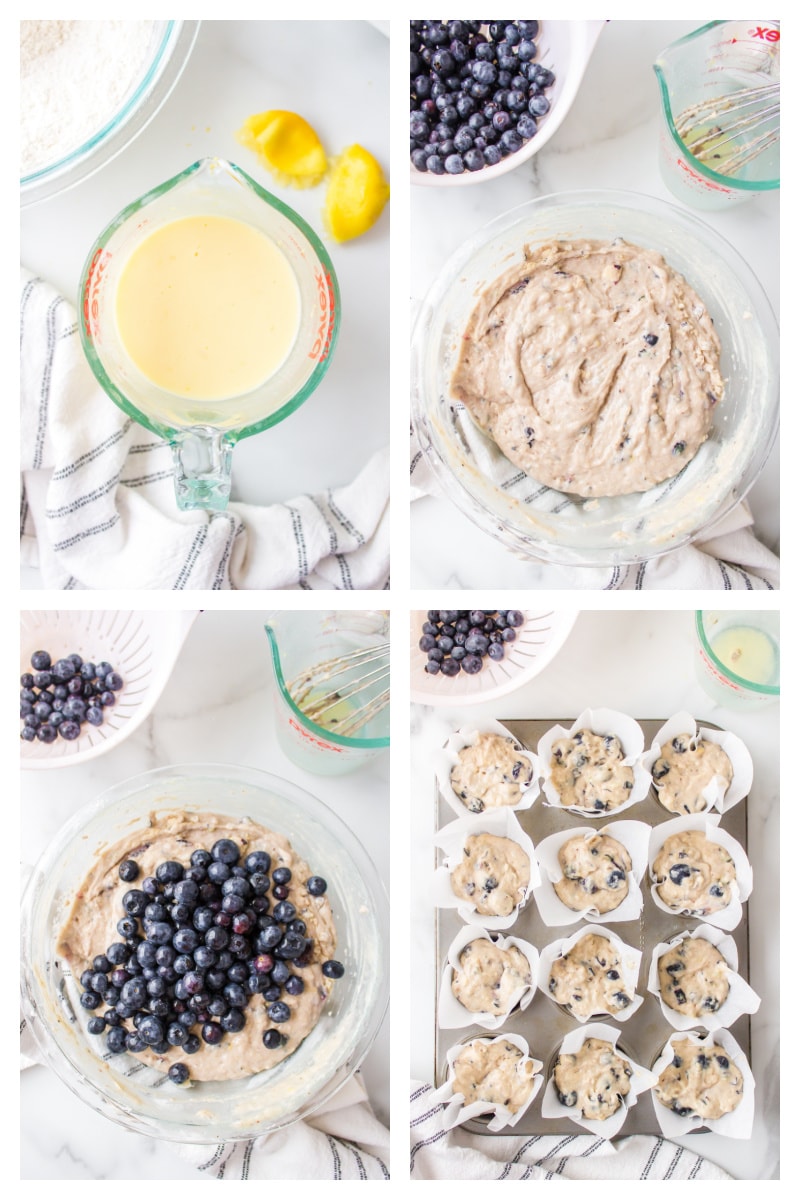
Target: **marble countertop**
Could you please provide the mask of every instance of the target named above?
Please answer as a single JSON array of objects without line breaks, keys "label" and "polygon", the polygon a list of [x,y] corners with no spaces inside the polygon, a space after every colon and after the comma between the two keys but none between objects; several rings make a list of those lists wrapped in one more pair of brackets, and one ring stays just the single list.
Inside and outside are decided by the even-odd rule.
[{"label": "marble countertop", "polygon": [[[388,173],[388,39],[367,21],[213,21],[202,22],[189,63],[165,105],[139,137],[112,162],[71,190],[22,211],[20,262],[50,281],[75,303],[84,258],[101,230],[128,203],[202,157],[219,156],[234,161],[264,187],[300,213],[322,239],[335,265],[342,297],[342,324],[335,354],[322,385],[291,417],[272,429],[239,442],[234,453],[232,499],[264,505],[342,485],[353,479],[373,453],[388,443],[389,247],[389,208],[370,232],[345,244],[335,244],[322,227],[325,186],[302,190],[278,185],[254,153],[239,145],[234,134],[248,115],[274,108],[298,111],[313,124],[331,156],[357,141],[370,150]],[[39,587],[38,572],[25,568],[22,586]]]},{"label": "marble countertop", "polygon": [[411,896],[411,939],[413,1036],[411,1040],[412,1077],[433,1082],[434,1032],[435,918],[431,884],[434,862],[435,807],[431,757],[452,730],[470,718],[566,718],[588,707],[612,706],[638,718],[665,718],[682,709],[734,732],[744,740],[754,760],[754,782],[748,805],[748,850],[754,873],[754,890],[748,903],[752,984],[763,1000],[759,1011],[751,1019],[752,1065],[756,1081],[756,1117],[751,1139],[741,1142],[710,1133],[681,1139],[682,1144],[717,1163],[737,1178],[778,1178],[779,1046],[778,1003],[779,953],[776,917],[779,901],[779,705],[753,713],[735,712],[715,705],[696,682],[693,671],[693,613],[647,611],[643,612],[581,612],[566,643],[542,674],[501,700],[460,709],[412,706],[411,748],[412,862],[417,865]]},{"label": "marble countertop", "polygon": [[[537,196],[564,191],[605,188],[643,193],[678,204],[660,177],[657,149],[661,120],[657,83],[651,64],[667,45],[699,26],[701,21],[609,21],[601,32],[573,106],[555,136],[525,164],[490,182],[453,189],[417,186],[411,188],[411,267],[412,313],[448,258],[465,240],[493,218]],[[519,560],[480,529],[447,499],[427,496],[413,502],[411,518],[412,587],[482,587],[490,580],[494,586],[515,587],[548,586],[546,568]],[[724,211],[696,213],[738,250],[757,275],[776,313],[779,300],[779,194],[772,192]],[[777,444],[748,497],[759,538],[777,554],[779,543],[778,506],[779,495]]]},{"label": "marble countertop", "polygon": [[[21,843],[25,860],[32,864],[74,811],[114,784],[159,766],[196,762],[228,762],[259,768],[284,778],[324,800],[357,834],[389,889],[388,755],[380,756],[355,773],[334,779],[313,775],[292,764],[276,742],[270,691],[274,685],[261,612],[201,611],[189,633],[172,674],[151,715],[140,729],[102,756],[83,765],[52,771],[22,771],[20,787]],[[198,1179],[196,1171],[181,1161],[175,1147],[119,1128],[75,1097],[48,1068],[36,1066],[21,1073],[21,1177],[29,1179]],[[361,1072],[377,1115],[387,1123],[389,1108],[389,1019],[387,1015]]]}]

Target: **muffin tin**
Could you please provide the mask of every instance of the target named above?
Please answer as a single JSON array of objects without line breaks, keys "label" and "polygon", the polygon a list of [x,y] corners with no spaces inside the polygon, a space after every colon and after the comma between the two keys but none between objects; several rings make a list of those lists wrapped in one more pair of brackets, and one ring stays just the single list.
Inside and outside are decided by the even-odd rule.
[{"label": "muffin tin", "polygon": [[[664,912],[655,905],[645,881],[643,910],[639,919],[616,924],[613,929],[625,942],[643,951],[636,994],[645,996],[643,1004],[624,1025],[624,1042],[633,1057],[647,1068],[654,1063],[673,1030],[665,1020],[656,997],[646,992],[648,966],[653,948],[685,929],[694,930],[703,920]],[[552,1001],[547,993],[538,990],[526,1012],[514,1011],[495,1035],[517,1033],[527,1040],[532,1055],[548,1063],[568,1031],[582,1026]],[[581,817],[569,811],[545,805],[539,800],[529,809],[515,814],[535,846],[551,834],[585,825]],[[562,933],[564,937],[577,930],[575,926],[547,927],[542,920],[532,899],[505,933],[526,940],[541,950]],[[575,1123],[568,1117],[553,1119],[542,1117],[541,1099],[537,1097],[514,1130],[525,1135],[575,1133]],[[437,981],[441,979],[449,947],[462,924],[455,909],[437,909],[436,922]],[[662,1135],[651,1098],[643,1094],[638,1104],[630,1109],[620,1136],[640,1133]],[[435,1079],[438,1087],[446,1077],[448,1049],[468,1036],[482,1037],[481,1029],[440,1030],[437,1019],[435,1046]],[[535,750],[541,736],[557,722],[550,720],[505,720],[501,722],[523,747]],[[661,805],[652,788],[647,796],[627,813],[630,817],[655,827],[673,818]],[[747,804],[742,802],[723,814],[719,825],[747,849]],[[731,933],[738,950],[740,975],[749,982],[748,904],[744,905],[742,920]],[[743,1013],[729,1029],[749,1059],[750,1055],[750,1019]],[[453,814],[436,788],[437,828],[447,823]],[[639,720],[647,745],[665,722],[661,720]],[[464,1128],[483,1133],[489,1132],[485,1119],[472,1119]],[[596,1020],[613,1025],[613,1018],[599,1016]],[[557,721],[568,728],[570,719]]]}]

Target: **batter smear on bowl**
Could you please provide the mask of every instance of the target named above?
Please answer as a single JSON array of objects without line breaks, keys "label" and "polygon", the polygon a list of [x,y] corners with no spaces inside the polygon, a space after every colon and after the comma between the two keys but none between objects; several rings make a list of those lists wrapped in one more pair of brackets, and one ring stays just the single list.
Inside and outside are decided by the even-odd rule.
[{"label": "batter smear on bowl", "polygon": [[450,390],[510,460],[540,483],[582,497],[606,497],[644,491],[678,474],[710,436],[714,407],[723,397],[719,339],[703,302],[684,279],[658,253],[617,238],[612,241],[594,240],[554,241],[526,248],[523,260],[492,282],[481,296],[468,321]]}]

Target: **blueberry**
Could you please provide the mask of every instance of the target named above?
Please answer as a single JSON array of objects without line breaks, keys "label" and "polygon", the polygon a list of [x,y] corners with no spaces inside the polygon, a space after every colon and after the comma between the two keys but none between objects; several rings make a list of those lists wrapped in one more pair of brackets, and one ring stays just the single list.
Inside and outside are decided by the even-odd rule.
[{"label": "blueberry", "polygon": [[670,867],[669,874],[670,880],[677,886],[682,885],[684,881],[693,873],[693,869],[682,863],[676,863]]},{"label": "blueberry", "polygon": [[336,960],[328,960],[322,963],[322,973],[327,977],[333,979],[339,979],[344,975],[345,969],[342,963]]},{"label": "blueberry", "polygon": [[316,896],[320,896],[324,894],[327,889],[327,881],[323,878],[319,876],[310,876],[306,883],[306,887],[309,894]]},{"label": "blueberry", "polygon": [[298,995],[304,991],[305,984],[303,979],[299,976],[291,975],[287,980],[284,986],[287,993],[291,995]]},{"label": "blueberry", "polygon": [[209,1045],[218,1045],[224,1036],[224,1031],[220,1025],[214,1022],[208,1021],[202,1025],[201,1034],[203,1040]]},{"label": "blueberry", "polygon": [[569,1107],[575,1106],[577,1102],[577,1093],[574,1089],[568,1093],[564,1093],[558,1090],[557,1091],[557,1098],[562,1105]]},{"label": "blueberry", "polygon": [[463,174],[465,167],[463,157],[457,153],[452,153],[446,157],[444,165],[446,174],[455,175]]},{"label": "blueberry", "polygon": [[102,998],[96,991],[88,990],[81,993],[80,1000],[81,1006],[86,1009],[92,1010],[100,1006]]},{"label": "blueberry", "polygon": [[80,727],[76,720],[66,719],[58,726],[58,732],[64,739],[69,741],[77,739],[80,734]]},{"label": "blueberry", "polygon": [[481,657],[476,654],[467,653],[461,663],[462,668],[466,674],[475,674],[481,671],[483,665]]},{"label": "blueberry", "polygon": [[118,870],[120,878],[126,882],[132,882],[137,878],[140,872],[139,865],[132,860],[127,859],[120,863]]},{"label": "blueberry", "polygon": [[716,1058],[718,1063],[723,1070],[727,1070],[730,1065],[729,1059],[725,1056],[721,1055],[717,1055]]},{"label": "blueberry", "polygon": [[288,1039],[276,1029],[267,1029],[263,1035],[263,1043],[266,1048],[272,1050],[282,1047]]},{"label": "blueberry", "polygon": [[51,659],[50,655],[47,651],[39,650],[32,654],[30,661],[35,670],[44,671],[49,669],[51,665]]},{"label": "blueberry", "polygon": [[109,1052],[113,1054],[123,1053],[126,1049],[126,1042],[127,1034],[125,1029],[121,1026],[116,1026],[109,1029],[106,1039],[106,1046]]},{"label": "blueberry", "polygon": [[183,1063],[179,1062],[171,1065],[168,1071],[168,1076],[171,1081],[178,1085],[184,1084],[189,1078],[190,1073],[188,1067]]},{"label": "blueberry", "polygon": [[281,1001],[276,1001],[269,1005],[267,1012],[269,1019],[276,1023],[283,1023],[289,1020],[291,1016],[291,1011],[285,1003]]},{"label": "blueberry", "polygon": [[155,873],[156,880],[163,885],[170,882],[174,883],[183,879],[183,873],[184,869],[182,864],[175,860],[170,860],[159,863],[157,867]]}]

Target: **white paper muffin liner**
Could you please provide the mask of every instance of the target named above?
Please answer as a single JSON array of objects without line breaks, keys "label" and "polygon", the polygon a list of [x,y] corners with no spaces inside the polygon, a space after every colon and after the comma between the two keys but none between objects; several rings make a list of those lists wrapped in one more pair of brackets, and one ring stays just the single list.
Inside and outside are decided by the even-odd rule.
[{"label": "white paper muffin liner", "polygon": [[[660,909],[675,916],[700,916],[708,924],[724,930],[734,930],[741,920],[743,902],[747,900],[752,890],[753,880],[752,868],[743,847],[725,831],[717,827],[720,818],[718,814],[696,814],[691,816],[679,817],[652,827],[648,856],[648,868],[653,900]],[[703,914],[697,914],[685,909],[674,909],[667,906],[658,895],[653,868],[654,862],[666,839],[685,830],[701,830],[709,840],[719,843],[733,858],[736,877],[731,886],[731,902],[727,907],[719,911]]]},{"label": "white paper muffin liner", "polygon": [[[696,1029],[698,1025],[711,1032],[730,1027],[743,1013],[754,1014],[760,1006],[760,997],[738,973],[738,951],[734,939],[723,931],[706,924],[702,924],[690,932],[686,930],[676,935],[667,942],[660,943],[653,948],[646,989],[658,999],[665,1018],[674,1029],[681,1031]],[[703,938],[716,947],[728,964],[729,994],[718,1010],[696,1017],[686,1016],[666,1005],[660,993],[658,973],[658,961],[668,950],[687,938]]]},{"label": "white paper muffin liner", "polygon": [[[595,923],[613,923],[639,919],[644,903],[640,883],[647,866],[647,850],[651,827],[642,822],[632,821],[617,821],[606,825],[599,829],[592,827],[578,827],[554,833],[539,843],[536,851],[541,881],[534,889],[535,900],[542,919],[547,926],[574,924],[588,917]],[[571,909],[560,900],[552,885],[564,876],[558,860],[558,853],[564,843],[578,836],[590,837],[604,832],[618,841],[628,850],[632,863],[632,869],[628,874],[629,893],[618,907],[601,915],[590,905],[579,911]]]},{"label": "white paper muffin liner", "polygon": [[[650,748],[642,757],[643,765],[651,775],[656,761],[661,755],[662,746],[667,745],[677,736],[688,733],[694,741],[704,740],[718,744],[730,759],[733,775],[730,785],[726,787],[723,779],[716,775],[701,793],[706,801],[705,814],[716,810],[723,814],[750,793],[753,779],[753,760],[743,741],[734,734],[724,730],[715,730],[697,724],[696,720],[687,712],[679,712],[669,719],[656,734]],[[653,779],[654,789],[660,800],[659,782]]]},{"label": "white paper muffin liner", "polygon": [[[633,1073],[630,1079],[630,1092],[624,1097],[618,1111],[603,1121],[591,1120],[578,1114],[574,1115],[571,1109],[560,1103],[554,1080],[556,1054],[553,1059],[553,1066],[546,1084],[542,1102],[542,1116],[546,1118],[559,1119],[566,1117],[597,1137],[611,1139],[620,1131],[626,1119],[629,1108],[635,1106],[639,1095],[653,1087],[656,1080],[655,1074],[636,1062],[624,1050],[617,1051],[631,1066]],[[557,1053],[573,1054],[578,1052],[586,1039],[594,1037],[609,1042],[616,1048],[621,1031],[606,1023],[594,1023],[572,1030],[565,1036]]]},{"label": "white paper muffin liner", "polygon": [[[468,1039],[450,1048],[447,1055],[447,1080],[431,1096],[432,1101],[445,1105],[442,1120],[445,1131],[475,1118],[492,1113],[492,1119],[486,1124],[491,1133],[515,1126],[533,1102],[544,1082],[541,1072],[544,1064],[531,1056],[527,1042],[520,1035],[506,1034],[493,1038],[478,1038]],[[509,1042],[523,1052],[524,1060],[532,1062],[533,1087],[528,1101],[515,1113],[511,1113],[502,1106],[493,1106],[480,1102],[465,1104],[463,1094],[453,1092],[454,1062],[465,1046],[478,1042],[490,1044],[500,1040]]]},{"label": "white paper muffin liner", "polygon": [[[530,943],[512,936],[506,937],[501,934],[493,935],[486,929],[473,924],[462,928],[449,947],[440,987],[437,1014],[439,1027],[444,1029],[463,1028],[475,1024],[487,1030],[499,1030],[517,1008],[523,1011],[530,1005],[536,990],[539,965],[539,951]],[[513,946],[520,950],[530,964],[531,984],[515,990],[511,995],[508,1011],[502,1014],[487,1012],[473,1012],[467,1009],[456,999],[451,987],[453,975],[459,968],[459,956],[467,945],[482,938],[494,942],[502,950]]]},{"label": "white paper muffin liner", "polygon": [[[549,980],[553,962],[564,955],[587,934],[596,934],[608,939],[612,943],[620,957],[620,986],[633,1000],[627,1008],[611,1012],[604,1010],[617,1021],[625,1022],[639,1009],[644,1001],[644,996],[636,992],[642,953],[622,940],[615,932],[600,925],[589,924],[581,927],[577,932],[553,942],[543,948],[540,954],[537,984],[540,991],[550,999],[552,1003],[557,1004],[549,990]],[[598,1016],[601,1010],[586,1017],[580,1016],[572,1010],[568,1010],[573,1019],[583,1024]]]},{"label": "white paper muffin liner", "polygon": [[[486,930],[501,930],[509,928],[517,918],[519,911],[527,902],[533,890],[541,882],[533,842],[522,828],[513,812],[506,809],[499,809],[452,821],[436,834],[435,845],[444,851],[444,863],[435,871],[433,883],[434,902],[437,907],[455,908],[466,923],[475,923],[477,919]],[[508,916],[480,914],[475,906],[456,896],[451,887],[450,872],[462,862],[465,842],[469,835],[487,833],[515,841],[528,857],[530,865],[530,882],[522,892],[519,903]]]},{"label": "white paper muffin liner", "polygon": [[[649,792],[652,777],[641,761],[644,748],[644,734],[637,722],[626,714],[608,708],[585,709],[568,729],[558,725],[547,731],[537,744],[537,754],[543,779],[542,787],[545,803],[588,818],[608,820],[645,798]],[[610,735],[618,738],[625,754],[624,764],[632,768],[634,773],[633,786],[628,800],[613,809],[601,811],[586,809],[562,804],[560,794],[554,784],[552,776],[552,746],[555,741],[564,737],[571,737],[584,727],[596,734],[604,736]]]},{"label": "white paper muffin liner", "polygon": [[539,782],[540,765],[536,756],[524,748],[508,729],[498,722],[487,718],[482,721],[475,721],[454,731],[434,758],[434,768],[442,796],[458,817],[473,815],[453,789],[450,779],[452,770],[459,760],[459,752],[474,742],[479,734],[496,734],[511,741],[521,757],[530,761],[533,773],[530,783],[521,787],[521,798],[516,804],[499,806],[487,805],[483,811],[494,811],[502,808],[512,811],[520,811],[531,807],[540,792]]},{"label": "white paper muffin liner", "polygon": [[751,1136],[754,1117],[755,1097],[755,1081],[745,1053],[727,1029],[721,1029],[707,1033],[675,1032],[671,1034],[653,1067],[656,1079],[669,1064],[674,1056],[673,1042],[687,1039],[699,1046],[718,1046],[739,1069],[743,1078],[743,1094],[740,1103],[732,1112],[714,1120],[705,1119],[698,1115],[682,1117],[660,1102],[653,1091],[652,1100],[657,1120],[665,1137],[672,1138],[683,1136],[701,1128],[706,1128],[723,1136],[745,1140]]}]

